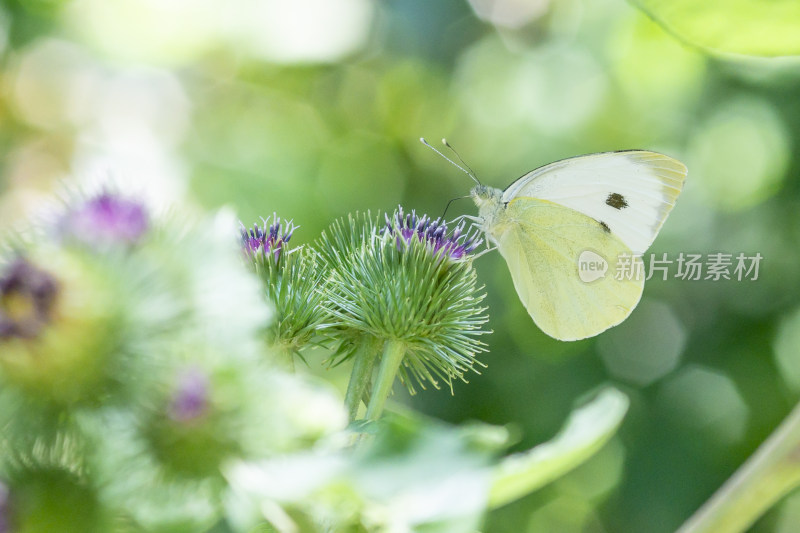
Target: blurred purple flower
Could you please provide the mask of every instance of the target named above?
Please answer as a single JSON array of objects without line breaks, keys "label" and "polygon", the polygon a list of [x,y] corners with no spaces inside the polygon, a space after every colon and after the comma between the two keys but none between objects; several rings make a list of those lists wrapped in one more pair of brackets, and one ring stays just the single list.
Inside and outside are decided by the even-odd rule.
[{"label": "blurred purple flower", "polygon": [[169,417],[178,422],[187,422],[197,419],[206,413],[209,403],[210,381],[206,373],[197,368],[187,368],[177,376],[177,381],[169,408]]},{"label": "blurred purple flower", "polygon": [[253,229],[247,230],[245,226],[241,223],[241,240],[244,251],[248,254],[254,256],[260,252],[265,259],[269,254],[273,256],[276,263],[279,260],[283,247],[289,242],[296,227],[291,221],[282,221],[274,214],[266,219],[262,219],[263,227],[259,227],[258,224],[254,224]]},{"label": "blurred purple flower", "polygon": [[104,192],[73,207],[66,215],[62,223],[62,230],[63,234],[90,245],[120,243],[129,245],[137,243],[149,229],[149,219],[144,205],[140,202],[109,192]]},{"label": "blurred purple flower", "polygon": [[386,226],[384,230],[396,234],[398,250],[402,250],[403,243],[408,244],[414,239],[426,244],[434,255],[441,254],[453,260],[461,259],[475,250],[480,244],[479,230],[464,232],[464,222],[460,222],[449,235],[447,224],[439,218],[433,220],[426,215],[419,217],[414,210],[408,214],[404,214],[402,207],[399,206],[392,219],[386,214]]},{"label": "blurred purple flower", "polygon": [[35,337],[48,322],[58,293],[58,285],[55,279],[48,273],[38,268],[23,257],[17,257],[0,271],[0,340],[15,337],[30,339]]},{"label": "blurred purple flower", "polygon": [[0,480],[0,533],[10,533],[10,506],[9,502],[10,496],[8,487]]}]

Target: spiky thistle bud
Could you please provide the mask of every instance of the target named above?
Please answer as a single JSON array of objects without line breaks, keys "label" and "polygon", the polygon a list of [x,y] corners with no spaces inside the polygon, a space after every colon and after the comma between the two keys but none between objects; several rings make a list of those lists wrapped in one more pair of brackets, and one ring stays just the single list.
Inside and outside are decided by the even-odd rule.
[{"label": "spiky thistle bud", "polygon": [[478,243],[476,233],[465,234],[461,225],[451,232],[445,222],[412,213],[406,216],[400,207],[391,217],[386,216],[386,226],[379,228],[376,221],[366,214],[335,223],[323,236],[320,247],[331,265],[326,303],[339,328],[367,335],[402,346],[404,356],[399,370],[402,379],[413,393],[413,380],[423,386],[426,381],[437,387],[441,379],[450,386],[454,378],[464,379],[464,374],[480,365],[475,356],[486,349],[477,337],[485,332],[482,328],[487,319],[481,303],[485,296],[478,285],[469,255]]},{"label": "spiky thistle bud", "polygon": [[268,268],[269,261],[276,264],[289,253],[288,249],[284,251],[296,228],[292,221],[283,221],[274,213],[271,217],[262,218],[262,227],[255,223],[252,229],[247,229],[241,222],[241,241],[244,252],[252,258],[257,268]]},{"label": "spiky thistle bud", "polygon": [[296,228],[292,222],[283,221],[276,214],[261,221],[263,226],[255,225],[249,230],[242,225],[241,240],[243,251],[262,280],[266,297],[275,309],[275,318],[268,332],[269,341],[276,350],[285,354],[290,364],[292,355],[299,355],[299,350],[310,342],[326,317],[321,288],[324,283],[324,269],[319,265],[316,254],[310,247],[290,248],[288,244]]},{"label": "spiky thistle bud", "polygon": [[457,225],[452,232],[448,233],[447,223],[439,218],[434,220],[426,215],[418,216],[415,210],[405,215],[401,205],[391,218],[385,213],[385,225],[383,231],[394,235],[398,246],[398,250],[402,251],[403,245],[408,246],[414,238],[421,243],[424,243],[433,255],[437,255],[450,260],[459,260],[474,251],[481,244],[480,233],[477,229],[464,233],[464,222]]}]

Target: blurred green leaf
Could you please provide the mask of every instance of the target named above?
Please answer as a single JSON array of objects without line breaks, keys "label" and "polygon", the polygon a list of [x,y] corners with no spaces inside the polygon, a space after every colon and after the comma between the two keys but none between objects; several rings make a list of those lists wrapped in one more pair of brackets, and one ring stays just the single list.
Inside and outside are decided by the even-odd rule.
[{"label": "blurred green leaf", "polygon": [[687,0],[631,0],[633,4],[640,8],[675,36],[688,43],[716,53],[771,57],[795,55],[800,54],[800,3],[795,0],[772,0],[768,2],[753,0],[707,0],[703,1]]},{"label": "blurred green leaf", "polygon": [[601,448],[617,430],[630,404],[626,395],[614,388],[607,388],[600,392],[592,402],[574,411],[558,435],[551,440],[524,452],[512,455],[504,459],[495,469],[489,495],[489,508],[496,508],[509,503],[547,484],[584,462]]},{"label": "blurred green leaf", "polygon": [[[508,436],[504,428],[477,423],[454,427],[406,410],[399,413],[392,413],[371,426],[379,429],[372,438],[364,441],[353,450],[345,449],[326,452],[305,452],[257,463],[235,462],[225,473],[237,495],[236,512],[245,517],[235,519],[243,532],[257,525],[258,520],[274,521],[281,512],[290,513],[292,521],[307,520],[319,524],[335,524],[341,528],[358,525],[431,531],[471,531],[478,527],[486,506],[492,457],[506,445]],[[265,502],[272,506],[264,511]]]}]

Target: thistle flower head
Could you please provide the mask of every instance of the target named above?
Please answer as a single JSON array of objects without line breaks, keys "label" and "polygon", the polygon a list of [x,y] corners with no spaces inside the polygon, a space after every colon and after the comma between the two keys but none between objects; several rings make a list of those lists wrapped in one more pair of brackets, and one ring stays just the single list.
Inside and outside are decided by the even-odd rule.
[{"label": "thistle flower head", "polygon": [[308,247],[289,249],[288,244],[296,227],[291,221],[283,221],[274,214],[266,219],[262,219],[262,226],[256,224],[249,230],[241,224],[241,241],[242,247],[252,266],[261,279],[266,297],[275,310],[275,318],[267,332],[268,340],[276,349],[289,358],[287,362],[292,365],[292,354],[298,354],[298,349],[309,343],[327,316],[321,303],[322,295],[320,288],[324,283],[325,270],[319,265],[316,252]]},{"label": "thistle flower head", "polygon": [[415,211],[405,214],[401,206],[400,205],[392,218],[385,214],[386,225],[383,232],[394,234],[399,251],[405,245],[409,245],[413,239],[425,244],[434,255],[439,254],[452,260],[460,260],[475,250],[481,244],[480,231],[476,230],[464,232],[464,222],[459,223],[452,232],[448,233],[447,223],[440,218],[432,219],[426,215],[418,216]]},{"label": "thistle flower head", "polygon": [[178,375],[169,408],[169,417],[176,422],[188,422],[201,417],[206,413],[209,405],[210,383],[208,375],[198,368],[192,367],[184,370]]},{"label": "thistle flower head", "polygon": [[[464,374],[480,365],[475,356],[485,350],[485,345],[476,338],[486,332],[481,328],[487,320],[481,303],[485,296],[478,284],[471,262],[462,260],[478,244],[474,235],[465,235],[462,228],[449,234],[445,223],[397,210],[388,220],[388,226],[379,228],[375,220],[368,216],[354,217],[336,223],[323,235],[319,250],[335,249],[325,254],[330,272],[325,302],[337,328],[355,335],[366,334],[383,340],[398,341],[404,345],[406,353],[400,372],[402,379],[413,393],[412,380],[424,385],[427,380],[437,387],[440,379],[450,384],[454,378],[464,379]],[[343,358],[350,355],[344,350]]]},{"label": "thistle flower head", "polygon": [[0,267],[0,370],[3,384],[40,401],[63,407],[76,404],[97,405],[98,396],[119,388],[115,369],[127,358],[118,349],[125,337],[124,292],[119,289],[121,278],[99,256],[70,248],[44,248],[32,250]]},{"label": "thistle flower head", "polygon": [[249,230],[241,223],[241,241],[244,252],[252,257],[260,255],[264,258],[270,256],[277,263],[283,254],[283,249],[288,243],[296,227],[291,221],[283,221],[274,213],[272,216],[262,220],[262,226],[256,224]]},{"label": "thistle flower head", "polygon": [[30,339],[35,337],[39,332],[50,320],[54,304],[58,294],[58,285],[55,279],[48,273],[38,268],[23,257],[18,257],[4,268],[0,268],[0,340],[14,337]]},{"label": "thistle flower head", "polygon": [[63,218],[60,225],[62,234],[67,237],[91,246],[114,244],[132,245],[140,241],[149,229],[150,223],[147,211],[141,202],[110,192],[103,192],[71,207]]}]

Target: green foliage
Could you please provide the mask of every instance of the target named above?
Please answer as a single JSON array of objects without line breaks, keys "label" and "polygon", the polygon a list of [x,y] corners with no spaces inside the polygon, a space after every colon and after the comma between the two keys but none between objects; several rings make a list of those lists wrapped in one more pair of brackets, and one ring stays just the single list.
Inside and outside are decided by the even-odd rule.
[{"label": "green foliage", "polygon": [[[367,432],[376,436],[353,453],[301,454],[277,461],[234,465],[225,473],[236,490],[241,508],[265,506],[265,502],[274,502],[292,510],[292,518],[308,524],[310,531],[320,530],[325,522],[362,531],[411,530],[453,532],[470,531],[480,527],[481,509],[503,505],[554,479],[590,456],[614,433],[627,409],[627,398],[617,390],[607,389],[589,404],[575,411],[559,436],[523,454],[513,455],[498,462],[495,458],[507,445],[510,434],[503,428],[475,424],[454,428],[409,412],[393,413],[368,426]],[[241,530],[257,526],[252,518]]]},{"label": "green foliage", "polygon": [[369,430],[376,438],[364,443],[355,453],[303,454],[286,458],[280,463],[268,461],[258,464],[235,464],[227,473],[240,499],[257,508],[270,500],[292,510],[292,518],[310,525],[309,531],[323,530],[325,523],[335,524],[343,530],[366,531],[385,531],[397,528],[414,530],[435,526],[444,531],[466,531],[478,527],[482,508],[485,504],[492,455],[498,450],[474,445],[478,433],[496,433],[498,428],[472,427],[464,431],[408,413],[388,415]]},{"label": "green foliage", "polygon": [[560,432],[554,439],[525,452],[505,457],[494,471],[489,503],[490,507],[499,507],[531,492],[561,476],[596,453],[613,435],[621,423],[627,411],[629,404],[628,398],[618,390],[610,388],[600,392],[592,402],[573,412]]},{"label": "green foliage", "polygon": [[688,43],[719,54],[731,54],[768,57],[800,55],[800,4],[792,0],[782,0],[766,2],[755,0],[708,0],[700,2],[692,0],[632,0],[633,4],[639,7],[671,33]]}]

